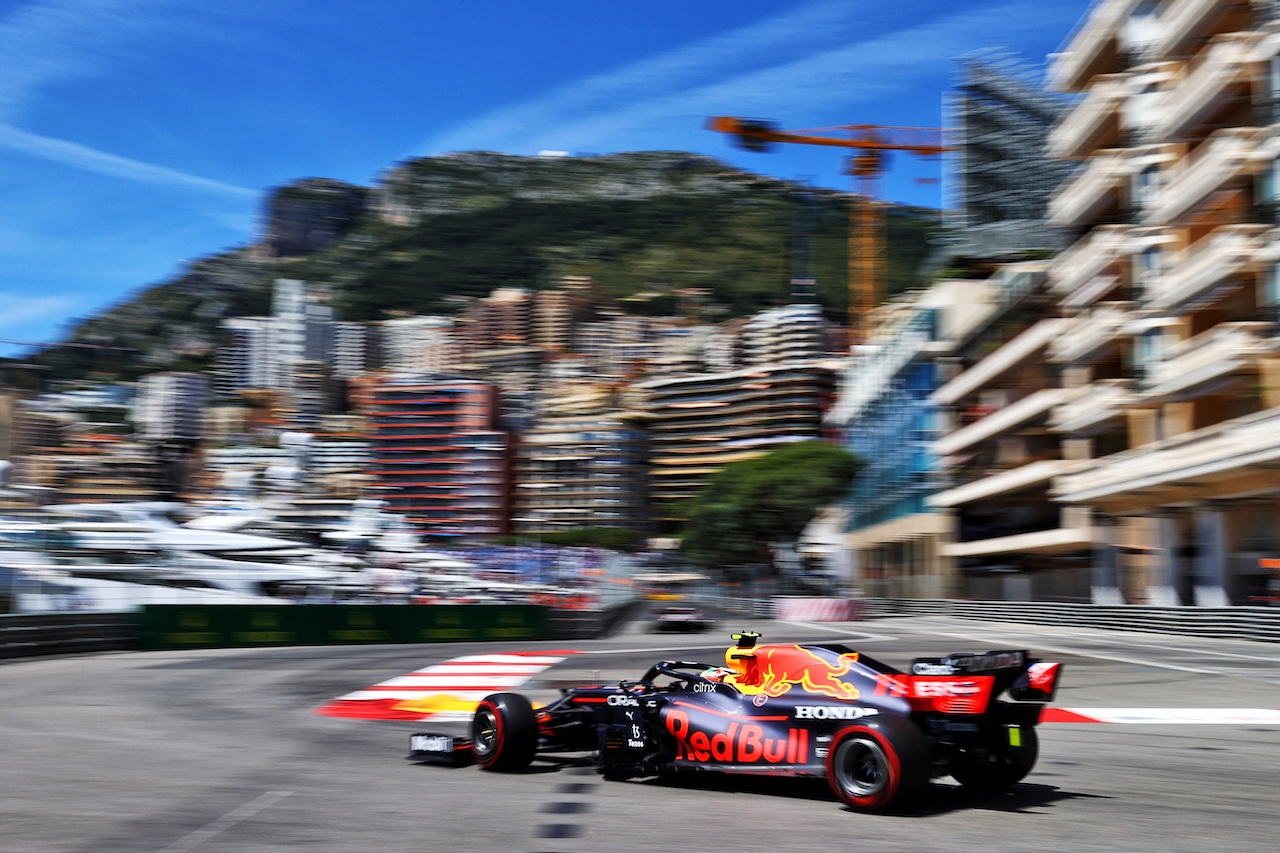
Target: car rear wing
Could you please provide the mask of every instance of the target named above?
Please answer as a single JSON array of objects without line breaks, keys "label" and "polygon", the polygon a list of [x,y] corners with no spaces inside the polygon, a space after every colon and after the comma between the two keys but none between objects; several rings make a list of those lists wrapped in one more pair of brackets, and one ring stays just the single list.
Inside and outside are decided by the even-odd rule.
[{"label": "car rear wing", "polygon": [[1031,658],[1026,650],[996,650],[983,653],[958,653],[939,658],[919,658],[913,661],[907,681],[907,693],[914,705],[925,706],[944,713],[982,713],[991,699],[1007,690],[1009,698],[1016,702],[1047,703],[1054,698],[1061,664],[1044,662]]}]

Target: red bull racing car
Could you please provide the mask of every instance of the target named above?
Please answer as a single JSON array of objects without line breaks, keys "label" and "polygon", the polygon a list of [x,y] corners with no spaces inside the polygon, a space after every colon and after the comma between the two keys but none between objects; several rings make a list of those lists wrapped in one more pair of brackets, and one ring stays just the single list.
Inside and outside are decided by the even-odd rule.
[{"label": "red bull racing car", "polygon": [[1005,650],[916,659],[906,673],[841,645],[757,645],[758,633],[735,634],[724,665],[679,660],[657,662],[638,681],[568,689],[553,703],[536,709],[519,693],[496,693],[479,702],[469,738],[427,734],[413,735],[411,761],[470,758],[484,770],[519,772],[539,754],[580,751],[594,752],[599,772],[612,779],[680,771],[702,771],[826,778],[839,798],[856,809],[878,810],[903,802],[933,778],[950,775],[963,785],[982,791],[998,791],[1022,779],[1033,768],[1038,752],[1036,729],[1041,709],[1054,695],[1061,664],[1033,661],[1025,650]]}]

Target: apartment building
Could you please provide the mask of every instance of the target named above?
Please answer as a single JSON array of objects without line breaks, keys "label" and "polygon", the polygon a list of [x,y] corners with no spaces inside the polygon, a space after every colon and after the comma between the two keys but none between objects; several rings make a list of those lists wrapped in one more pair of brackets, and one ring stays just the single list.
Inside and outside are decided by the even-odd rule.
[{"label": "apartment building", "polygon": [[211,393],[210,381],[206,375],[186,372],[151,373],[138,381],[133,413],[141,436],[151,440],[174,441],[197,441],[201,436],[204,410]]},{"label": "apartment building", "polygon": [[1048,359],[1050,347],[1063,340],[1064,321],[1058,317],[1046,283],[1047,263],[1007,264],[984,284],[984,292],[964,317],[957,316],[947,333],[951,342],[946,371],[951,374],[929,398],[947,413],[948,426],[932,446],[939,459],[944,488],[927,499],[927,505],[951,514],[953,541],[942,546],[942,555],[956,562],[956,594],[973,598],[1019,600],[1090,600],[1089,570],[1095,540],[1087,509],[1063,506],[1050,495],[1054,479],[1074,468],[1050,422],[1056,411],[1080,397],[1080,389],[1062,387],[1061,370]]},{"label": "apartment building", "polygon": [[510,515],[510,436],[498,427],[498,389],[493,384],[463,379],[437,379],[421,374],[384,374],[363,383],[359,395],[370,424],[373,487],[386,497],[388,509],[404,516],[434,536],[494,535],[508,532]]},{"label": "apartment building", "polygon": [[762,311],[749,318],[741,331],[743,359],[746,364],[763,364],[800,359],[824,357],[828,350],[822,313],[819,305],[797,303]]},{"label": "apartment building", "polygon": [[541,532],[592,526],[618,527],[640,532],[649,529],[645,432],[613,412],[583,416],[542,418],[522,436],[517,458],[516,532]]},{"label": "apartment building", "polygon": [[534,293],[528,289],[506,287],[493,290],[489,296],[472,302],[462,312],[462,337],[471,349],[479,351],[528,346],[532,341]]},{"label": "apartment building", "polygon": [[1280,10],[1272,0],[1104,0],[1097,2],[1049,71],[1052,86],[1082,96],[1050,138],[1051,153],[1083,164],[1050,202],[1052,223],[1073,231],[1074,244],[1053,262],[1048,283],[1064,312],[1062,335],[1047,351],[1063,375],[1065,399],[1050,417],[1074,466],[1057,477],[1051,496],[1068,513],[1090,511],[1102,542],[1093,564],[1094,600],[1165,605],[1243,604],[1280,591],[1280,580],[1260,567],[1260,561],[1280,554],[1280,338],[1276,324],[1280,302],[1280,232],[1276,227],[1280,139]]},{"label": "apartment building", "polygon": [[405,317],[382,321],[379,325],[382,333],[384,365],[389,370],[399,372],[443,373],[455,369],[462,355],[464,346],[458,336],[455,319],[447,316],[424,315]]},{"label": "apartment building", "polygon": [[649,420],[651,497],[660,504],[694,497],[714,473],[728,463],[760,456],[781,444],[823,437],[822,417],[835,395],[835,373],[832,366],[822,361],[793,361],[747,368],[728,372],[666,376],[636,383],[635,388],[646,397],[645,413]]}]

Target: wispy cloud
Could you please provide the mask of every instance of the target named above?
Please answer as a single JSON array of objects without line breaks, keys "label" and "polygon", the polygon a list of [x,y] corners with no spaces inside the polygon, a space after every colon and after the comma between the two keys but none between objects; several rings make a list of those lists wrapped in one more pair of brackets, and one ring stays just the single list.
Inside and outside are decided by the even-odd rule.
[{"label": "wispy cloud", "polygon": [[918,90],[920,78],[937,75],[954,55],[979,47],[1065,30],[1078,15],[1078,9],[1048,6],[1031,18],[1026,2],[968,5],[960,11],[867,39],[856,36],[870,12],[869,4],[847,0],[821,3],[567,86],[528,102],[500,110],[429,139],[422,148],[428,153],[479,148],[524,153],[545,149],[582,150],[659,147],[681,121],[695,128],[704,116],[716,114],[789,115],[847,111],[849,105]]},{"label": "wispy cloud", "polygon": [[0,332],[10,329],[17,329],[34,321],[64,316],[74,305],[75,301],[66,297],[24,297],[8,294],[0,294]]},{"label": "wispy cloud", "polygon": [[99,174],[150,184],[180,187],[233,196],[253,198],[258,195],[257,191],[106,153],[78,144],[30,133],[8,125],[0,124],[0,145],[9,148]]},{"label": "wispy cloud", "polygon": [[40,97],[42,88],[100,74],[111,64],[112,57],[142,36],[171,28],[177,0],[49,0],[23,7],[0,20],[0,128],[0,146],[87,171],[138,182],[184,188],[223,195],[256,196],[254,191],[98,150],[70,141],[43,136],[20,128],[25,109]]}]

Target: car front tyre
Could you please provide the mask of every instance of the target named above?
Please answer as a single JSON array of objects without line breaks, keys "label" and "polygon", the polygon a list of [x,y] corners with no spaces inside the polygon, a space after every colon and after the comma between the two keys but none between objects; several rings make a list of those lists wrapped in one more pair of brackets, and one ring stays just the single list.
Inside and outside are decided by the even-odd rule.
[{"label": "car front tyre", "polygon": [[534,757],[538,739],[536,716],[529,701],[523,695],[512,693],[491,694],[479,703],[471,725],[472,751],[476,764],[483,769],[500,772],[519,772],[527,768]]}]

